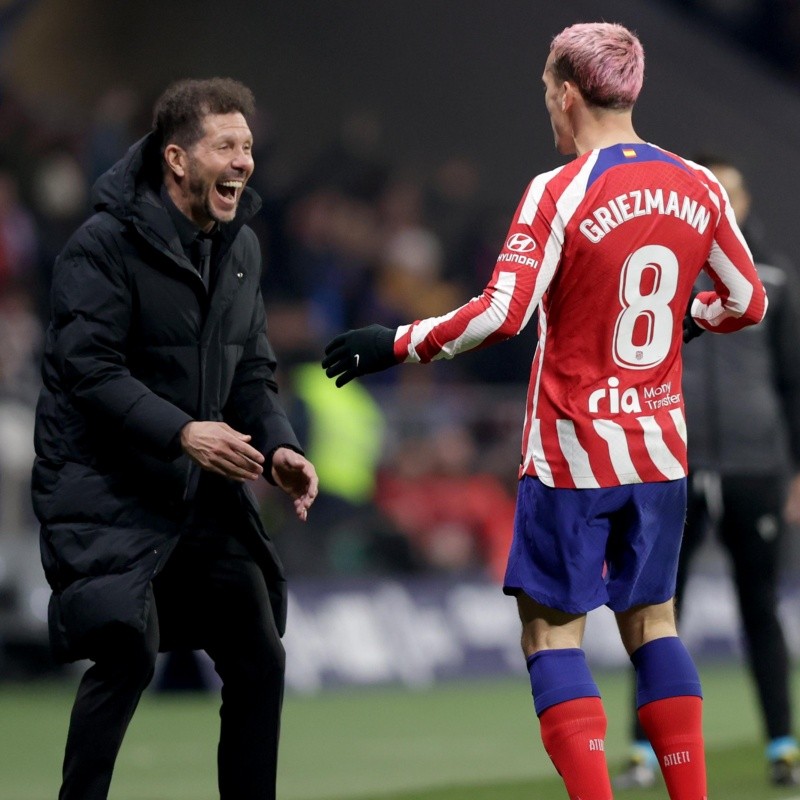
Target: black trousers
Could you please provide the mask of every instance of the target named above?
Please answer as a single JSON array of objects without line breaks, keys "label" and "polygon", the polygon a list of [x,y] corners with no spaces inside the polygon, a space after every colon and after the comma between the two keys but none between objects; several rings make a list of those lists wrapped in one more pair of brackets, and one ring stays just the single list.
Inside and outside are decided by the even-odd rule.
[{"label": "black trousers", "polygon": [[[690,476],[687,516],[679,563],[676,592],[676,608],[680,611],[690,566],[708,530],[715,529],[718,537],[730,558],[744,633],[748,665],[756,687],[766,736],[770,739],[792,735],[789,658],[778,611],[778,587],[783,505],[785,498],[784,481],[778,476],[712,476],[698,472]],[[638,741],[647,739],[634,713],[634,736]]]},{"label": "black trousers", "polygon": [[143,690],[152,678],[158,649],[185,644],[207,651],[222,681],[218,762],[220,800],[274,800],[280,720],[284,683],[285,653],[275,625],[262,572],[242,547],[224,547],[212,538],[181,540],[165,569],[153,582],[153,599],[144,635],[125,628],[107,633],[100,645],[95,661],[82,678],[71,715],[59,800],[106,800],[118,751]]}]

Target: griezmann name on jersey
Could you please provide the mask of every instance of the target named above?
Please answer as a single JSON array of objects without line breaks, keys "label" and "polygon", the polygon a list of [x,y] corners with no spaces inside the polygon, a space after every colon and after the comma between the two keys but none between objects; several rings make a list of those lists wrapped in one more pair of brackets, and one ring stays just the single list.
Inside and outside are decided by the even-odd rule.
[{"label": "griezmann name on jersey", "polygon": [[714,290],[698,294],[692,305],[692,316],[704,329],[726,334],[762,320],[768,301],[724,191],[710,171],[653,145],[636,143],[589,151],[567,165],[533,178],[519,205],[491,279],[481,295],[448,314],[399,327],[394,350],[401,360],[427,362],[498,342],[518,334],[538,310],[538,344],[532,362],[523,434],[521,475],[536,475],[545,485],[566,488],[592,488],[677,479],[686,476],[686,430],[681,383],[682,324],[698,272],[706,270]]}]

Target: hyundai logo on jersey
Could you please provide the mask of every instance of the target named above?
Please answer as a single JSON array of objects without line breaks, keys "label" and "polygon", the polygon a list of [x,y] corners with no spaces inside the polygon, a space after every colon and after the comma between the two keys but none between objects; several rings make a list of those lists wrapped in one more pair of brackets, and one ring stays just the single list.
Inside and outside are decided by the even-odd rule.
[{"label": "hyundai logo on jersey", "polygon": [[509,237],[506,243],[506,248],[514,252],[530,252],[536,248],[536,243],[530,236],[519,233],[515,233]]}]

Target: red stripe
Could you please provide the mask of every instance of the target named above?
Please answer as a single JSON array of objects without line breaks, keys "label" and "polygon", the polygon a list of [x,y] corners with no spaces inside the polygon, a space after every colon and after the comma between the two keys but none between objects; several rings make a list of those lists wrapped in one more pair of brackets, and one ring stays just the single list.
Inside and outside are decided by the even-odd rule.
[{"label": "red stripe", "polygon": [[543,451],[552,473],[555,486],[562,488],[577,488],[570,472],[569,465],[560,447],[555,422],[551,420],[543,420],[540,429]]},{"label": "red stripe", "polygon": [[585,431],[585,437],[578,433],[578,437],[588,454],[592,472],[601,487],[621,485],[612,463],[608,444],[594,429],[589,421]]},{"label": "red stripe", "polygon": [[646,447],[644,439],[644,430],[637,424],[636,428],[625,429],[625,432],[631,460],[637,473],[643,482],[656,482],[665,480],[666,476],[658,469],[652,460]]},{"label": "red stripe", "polygon": [[686,444],[681,436],[671,415],[667,410],[656,414],[656,419],[662,431],[662,436],[665,444],[673,456],[681,463],[685,471],[687,467],[687,459]]},{"label": "red stripe", "polygon": [[[523,432],[521,445],[522,455],[522,463],[521,467],[524,467],[526,462],[532,454],[528,451],[529,440],[533,419],[533,400],[536,387],[536,379],[541,351],[537,346],[532,362],[526,400],[526,415],[523,428]],[[539,332],[541,335],[541,328]]]},{"label": "red stripe", "polygon": [[397,339],[394,344],[394,352],[395,356],[401,363],[406,361],[409,357],[409,346],[411,342],[411,332],[412,328],[410,325],[405,333]]}]

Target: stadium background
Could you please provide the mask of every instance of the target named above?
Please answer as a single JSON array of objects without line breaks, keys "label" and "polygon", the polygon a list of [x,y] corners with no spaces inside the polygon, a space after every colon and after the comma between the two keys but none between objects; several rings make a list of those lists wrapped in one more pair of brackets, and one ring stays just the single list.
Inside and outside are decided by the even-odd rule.
[{"label": "stadium background", "polygon": [[[369,382],[343,399],[327,390],[310,364],[337,323],[403,317],[414,292],[444,303],[477,292],[525,184],[532,175],[560,163],[543,107],[540,75],[550,36],[574,20],[620,20],[642,36],[648,59],[646,84],[634,119],[642,137],[685,154],[719,152],[740,164],[750,180],[757,217],[772,248],[800,264],[800,231],[794,199],[800,180],[800,20],[792,2],[607,0],[536,3],[525,0],[336,0],[112,2],[97,0],[5,0],[0,5],[0,255],[0,491],[0,753],[0,798],[35,800],[53,795],[74,670],[56,670],[47,658],[42,617],[48,595],[39,571],[36,531],[27,499],[37,352],[51,258],[86,211],[87,186],[148,128],[151,101],[169,80],[187,76],[232,75],[254,88],[259,104],[255,184],[267,202],[257,227],[264,246],[271,334],[285,366],[285,391],[330,491],[305,531],[293,529],[279,500],[265,491],[263,508],[285,554],[293,592],[288,639],[289,679],[283,782],[286,796],[298,800],[374,796],[455,784],[462,799],[486,783],[486,797],[520,797],[549,771],[536,736],[518,649],[515,612],[493,583],[514,473],[532,331],[485,356]],[[741,662],[738,619],[725,564],[710,544],[690,585],[682,629],[720,699],[709,703],[708,730],[725,764],[747,765],[762,791],[759,723]],[[153,692],[123,751],[117,797],[205,797],[213,735],[213,680],[198,660],[202,698]],[[602,609],[590,621],[586,646],[617,720],[610,734],[610,755],[622,756],[626,660]],[[481,499],[493,509],[473,528],[459,515],[427,525],[398,516],[398,504],[426,504],[420,486],[435,486],[434,506],[448,497]],[[786,545],[783,610],[792,654],[800,655],[800,547],[795,530]],[[392,269],[408,278],[403,286],[381,284],[362,297],[347,295],[347,275],[387,276]],[[304,276],[345,275],[318,293]],[[167,680],[166,667],[153,690],[175,688],[188,673]],[[556,783],[535,784],[541,797],[561,797]]]}]

